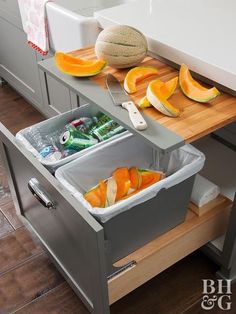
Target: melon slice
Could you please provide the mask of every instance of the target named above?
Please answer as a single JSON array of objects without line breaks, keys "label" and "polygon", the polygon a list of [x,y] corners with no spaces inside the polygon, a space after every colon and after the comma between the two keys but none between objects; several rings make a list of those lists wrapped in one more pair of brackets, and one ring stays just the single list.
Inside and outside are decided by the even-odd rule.
[{"label": "melon slice", "polygon": [[206,88],[200,84],[195,80],[193,78],[188,68],[185,64],[182,64],[180,69],[179,76],[179,80],[180,86],[184,94],[189,98],[196,101],[201,102],[203,103],[208,102],[218,96],[221,93],[214,87],[213,87],[209,89]]},{"label": "melon slice", "polygon": [[103,207],[101,208],[105,207],[106,203],[107,187],[107,184],[102,180],[99,181],[100,196],[101,206],[99,207]]},{"label": "melon slice", "polygon": [[136,84],[140,81],[144,80],[144,79],[154,75],[156,75],[158,74],[158,70],[156,68],[149,66],[139,66],[141,67],[136,67],[130,70],[127,74],[124,81],[124,88],[129,94],[133,93],[137,91]]},{"label": "melon slice", "polygon": [[141,184],[141,178],[140,174],[138,170],[138,168],[134,167],[133,167],[129,169],[129,173],[131,185],[131,189],[135,189],[133,190],[139,189],[139,188]]},{"label": "melon slice", "polygon": [[97,207],[104,208],[106,204],[106,193],[107,187],[106,183],[102,180],[100,180],[98,185],[90,190],[86,193],[84,194],[84,198],[89,202],[92,207]]},{"label": "melon slice", "polygon": [[[135,171],[137,171],[139,175],[138,177],[139,179],[140,180],[134,182],[138,183],[138,188],[121,198],[123,199],[120,200],[124,200],[138,193],[148,187],[158,182],[164,178],[164,174],[162,172],[158,172],[142,169],[139,169],[134,167],[130,168],[130,174],[131,172],[131,168],[137,179],[137,174],[136,176]],[[131,188],[132,186],[132,177],[131,179]]]},{"label": "melon slice", "polygon": [[[178,77],[176,77],[166,82],[165,83],[160,80],[156,80],[156,83],[157,85],[160,84],[160,88],[163,95],[164,96],[165,96],[167,100],[174,92],[177,86],[178,82]],[[140,100],[138,104],[140,107],[141,108],[148,108],[152,106],[150,102],[148,100],[146,96]]]},{"label": "melon slice", "polygon": [[162,93],[159,82],[157,84],[156,81],[152,81],[151,83],[150,81],[147,91],[147,98],[152,105],[159,111],[164,114],[171,117],[175,117],[179,116],[180,112],[180,110],[172,105],[166,98]]},{"label": "melon slice", "polygon": [[109,206],[113,206],[111,205],[115,204],[116,197],[117,191],[117,185],[116,180],[112,177],[107,180],[107,184],[106,201],[106,207]]},{"label": "melon slice", "polygon": [[75,57],[69,54],[66,54],[62,52],[56,52],[55,55],[55,61],[57,66],[63,73],[78,77],[86,77],[93,76],[101,72],[104,67],[105,67],[106,63],[105,61],[97,59],[98,60],[88,60]]},{"label": "melon slice", "polygon": [[140,189],[143,189],[148,187],[156,183],[162,179],[163,175],[163,173],[161,172],[156,172],[143,169],[139,169],[139,172],[141,176],[141,182]]},{"label": "melon slice", "polygon": [[114,171],[112,175],[116,181],[117,185],[117,188],[116,201],[120,200],[123,197],[127,194],[131,186],[131,183],[129,173],[129,169],[125,167],[121,168],[118,168]]}]

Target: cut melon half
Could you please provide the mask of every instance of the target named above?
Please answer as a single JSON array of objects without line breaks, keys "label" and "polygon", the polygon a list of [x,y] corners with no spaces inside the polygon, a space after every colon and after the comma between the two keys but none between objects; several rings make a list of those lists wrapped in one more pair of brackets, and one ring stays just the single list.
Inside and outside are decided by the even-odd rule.
[{"label": "cut melon half", "polygon": [[151,81],[153,82],[150,82],[147,90],[147,98],[150,103],[159,111],[164,114],[171,117],[175,117],[179,116],[180,112],[180,110],[172,105],[162,93],[162,91],[160,87],[160,84],[155,81]]},{"label": "cut melon half", "polygon": [[134,93],[138,90],[137,89],[136,85],[138,82],[143,80],[151,76],[156,75],[158,74],[158,70],[154,67],[148,66],[139,66],[141,67],[136,67],[130,70],[127,74],[124,81],[124,88],[129,94]]},{"label": "cut melon half", "polygon": [[55,61],[57,66],[63,73],[74,76],[79,77],[86,77],[93,76],[101,72],[104,67],[105,67],[106,63],[105,61],[97,59],[98,60],[88,60],[75,57],[69,54],[66,54],[62,52],[56,52],[55,55]]},{"label": "cut melon half", "polygon": [[213,87],[209,89],[206,88],[200,84],[195,80],[193,78],[188,68],[185,64],[182,64],[180,69],[179,76],[179,80],[180,86],[184,94],[189,98],[196,101],[201,102],[203,103],[208,102],[218,96],[221,93],[216,89],[218,88]]},{"label": "cut melon half", "polygon": [[[177,86],[178,82],[178,77],[176,77],[166,82],[165,83],[160,80],[154,80],[156,81],[156,85],[160,84],[160,88],[163,95],[164,96],[165,96],[167,100],[174,92]],[[148,100],[146,96],[144,96],[139,102],[138,104],[140,108],[148,108],[152,106],[150,102]]]}]

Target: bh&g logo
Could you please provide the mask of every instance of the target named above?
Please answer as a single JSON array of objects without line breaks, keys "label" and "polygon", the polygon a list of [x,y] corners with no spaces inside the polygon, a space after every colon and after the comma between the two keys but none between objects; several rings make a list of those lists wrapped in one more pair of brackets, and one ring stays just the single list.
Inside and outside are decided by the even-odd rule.
[{"label": "bh&g logo", "polygon": [[230,310],[232,302],[230,302],[231,300],[231,280],[226,280],[220,279],[215,282],[214,280],[210,279],[203,279],[203,296],[201,304],[202,309],[206,310],[210,310],[217,306],[222,310]]}]

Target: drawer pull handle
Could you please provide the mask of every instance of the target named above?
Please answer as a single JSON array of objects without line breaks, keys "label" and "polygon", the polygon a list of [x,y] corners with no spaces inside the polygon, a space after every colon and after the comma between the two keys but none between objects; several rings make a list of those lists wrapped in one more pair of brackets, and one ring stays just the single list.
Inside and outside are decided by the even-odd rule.
[{"label": "drawer pull handle", "polygon": [[32,178],[28,183],[28,187],[31,192],[36,199],[45,207],[49,209],[55,209],[55,207],[54,202],[50,200],[49,196],[47,194],[40,185],[40,184],[36,178]]}]

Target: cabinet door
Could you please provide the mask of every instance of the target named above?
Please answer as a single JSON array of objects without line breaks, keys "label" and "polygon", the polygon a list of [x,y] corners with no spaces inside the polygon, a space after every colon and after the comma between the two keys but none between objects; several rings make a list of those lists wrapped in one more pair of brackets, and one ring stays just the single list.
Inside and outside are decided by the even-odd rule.
[{"label": "cabinet door", "polygon": [[22,29],[22,25],[20,13],[18,4],[18,0],[0,0],[0,17],[7,20],[8,21],[17,26]]},{"label": "cabinet door", "polygon": [[37,53],[32,49],[28,46],[26,36],[22,29],[19,28],[11,23],[0,17],[0,76],[1,76],[20,93],[25,97],[32,103],[40,110],[42,102],[42,95],[39,77],[37,59]]},{"label": "cabinet door", "polygon": [[[99,314],[102,313],[109,313],[107,285],[105,270],[104,238],[103,229],[93,217],[68,193],[63,188],[60,184],[31,154],[22,148],[19,148],[13,135],[0,123],[0,142],[1,154],[9,176],[10,186],[14,201],[21,215],[28,223],[44,245],[68,280],[91,312]],[[50,201],[53,206],[49,205]]]},{"label": "cabinet door", "polygon": [[51,117],[61,113],[63,113],[76,108],[79,106],[79,100],[76,94],[74,93],[67,87],[57,80],[51,76],[40,70],[40,78],[42,90],[43,100],[43,111],[47,117]]}]

